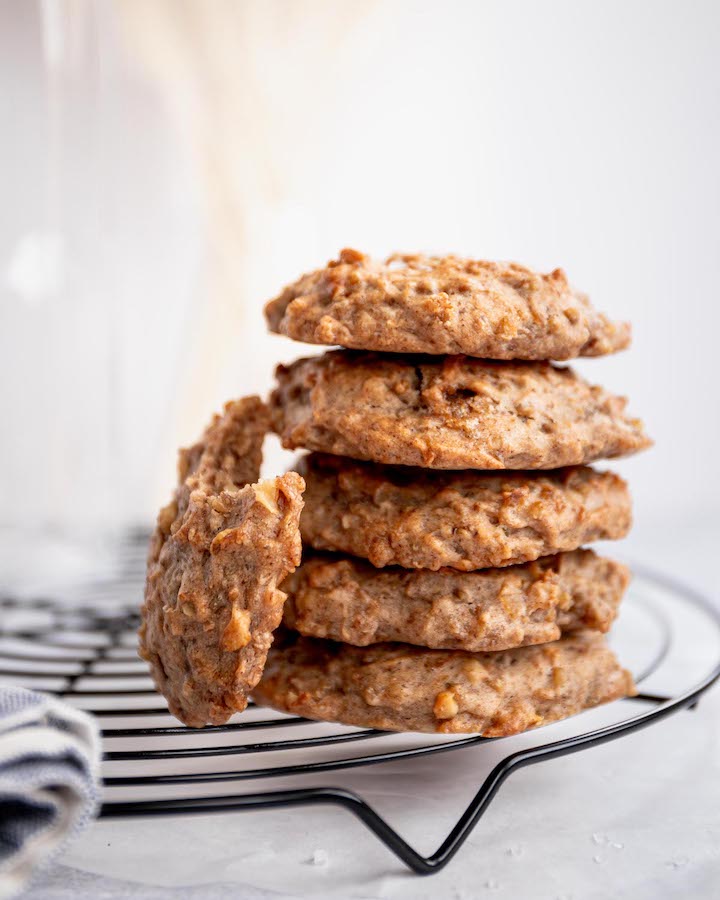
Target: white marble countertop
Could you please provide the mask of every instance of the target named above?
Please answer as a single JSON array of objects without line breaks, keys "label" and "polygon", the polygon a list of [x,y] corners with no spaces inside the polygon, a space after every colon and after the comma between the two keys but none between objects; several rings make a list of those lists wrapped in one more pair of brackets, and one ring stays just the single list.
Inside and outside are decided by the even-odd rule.
[{"label": "white marble countertop", "polygon": [[[337,897],[360,898],[533,898],[539,900],[602,898],[711,898],[720,895],[720,690],[706,694],[696,710],[680,713],[659,724],[615,742],[513,773],[456,858],[444,871],[427,879],[411,875],[363,826],[344,810],[324,807],[180,818],[96,822],[25,895],[30,900],[64,900],[71,897],[118,898],[222,898]],[[482,746],[415,761],[412,778],[407,777],[407,762],[357,771],[354,784],[417,847],[430,853],[442,840],[479,785]],[[716,532],[698,528],[677,546],[677,532],[658,526],[657,533],[626,543],[625,552],[672,573],[712,596]],[[325,784],[343,780],[324,775]]]}]

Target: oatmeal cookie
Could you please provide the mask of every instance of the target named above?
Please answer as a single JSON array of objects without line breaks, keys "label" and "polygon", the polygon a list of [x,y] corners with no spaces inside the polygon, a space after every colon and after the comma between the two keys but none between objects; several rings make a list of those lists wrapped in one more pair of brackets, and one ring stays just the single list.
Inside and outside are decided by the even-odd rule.
[{"label": "oatmeal cookie", "polygon": [[301,520],[302,541],[317,549],[344,552],[369,559],[376,566],[398,565],[407,568],[434,569],[449,567],[463,571],[521,563],[558,552],[575,549],[585,543],[600,539],[622,539],[631,526],[631,499],[626,483],[617,475],[584,467],[541,472],[451,472],[376,465],[313,452],[299,460],[297,468],[306,481],[305,506]]},{"label": "oatmeal cookie", "polygon": [[538,362],[494,362],[466,357],[405,357],[332,350],[319,357],[302,359],[276,370],[278,386],[271,397],[273,426],[287,449],[299,447],[383,463],[445,469],[546,469],[587,463],[600,458],[625,456],[650,445],[641,422],[625,415],[626,401],[582,380],[572,370]]},{"label": "oatmeal cookie", "polygon": [[256,701],[279,710],[309,718],[383,730],[452,733],[477,733],[489,737],[506,736],[573,715],[581,710],[636,693],[631,675],[621,667],[600,633],[589,631],[568,635],[553,643],[491,653],[423,649],[403,644],[381,644],[363,648],[288,633],[271,649],[262,679],[252,693]]},{"label": "oatmeal cookie", "polygon": [[497,651],[558,640],[562,633],[587,629],[606,632],[612,623],[629,580],[629,571],[621,564],[597,556],[590,550],[578,550],[525,564],[474,572],[407,570],[397,567],[378,569],[358,558],[306,552],[301,566],[280,585],[288,597],[284,611],[284,625],[305,635],[361,646],[385,642],[403,642],[429,648],[477,651]]},{"label": "oatmeal cookie", "polygon": [[157,688],[166,697],[170,711],[190,727],[221,723],[246,707],[248,692],[259,680],[274,631],[280,623],[285,595],[276,587],[300,561],[299,517],[302,506],[303,479],[294,472],[258,484],[263,439],[270,423],[266,406],[255,396],[227,404],[222,414],[215,417],[198,444],[180,452],[178,485],[172,502],[160,511],[150,550],[140,636],[140,655],[149,662]]},{"label": "oatmeal cookie", "polygon": [[266,305],[265,314],[270,330],[301,341],[356,349],[399,353],[460,354],[491,359],[564,360],[579,356],[599,356],[626,348],[630,342],[630,325],[613,322],[593,308],[587,296],[572,289],[561,268],[543,275],[521,265],[460,258],[455,256],[394,255],[384,262],[375,262],[356,250],[346,249],[326,267],[303,276]]}]

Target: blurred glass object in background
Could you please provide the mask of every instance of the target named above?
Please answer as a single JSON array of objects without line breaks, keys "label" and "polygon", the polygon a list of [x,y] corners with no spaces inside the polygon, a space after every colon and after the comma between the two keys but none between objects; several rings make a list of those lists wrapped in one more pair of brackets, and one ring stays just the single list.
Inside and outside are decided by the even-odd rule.
[{"label": "blurred glass object in background", "polygon": [[[5,375],[0,408],[3,426],[0,567],[2,586],[29,591],[113,572],[119,535],[143,521],[151,483],[157,478],[158,449],[173,411],[171,402],[182,343],[182,327],[197,286],[200,246],[196,213],[181,149],[174,145],[164,106],[137,76],[115,37],[109,4],[47,0],[39,4],[4,4],[0,7],[3,80],[5,158],[3,209],[0,219],[0,347]],[[151,246],[154,265],[137,266]]]}]

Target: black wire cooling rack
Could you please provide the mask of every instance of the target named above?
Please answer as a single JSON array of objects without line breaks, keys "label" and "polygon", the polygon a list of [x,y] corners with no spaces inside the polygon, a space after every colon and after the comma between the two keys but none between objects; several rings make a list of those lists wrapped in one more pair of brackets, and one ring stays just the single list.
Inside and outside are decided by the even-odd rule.
[{"label": "black wire cooling rack", "polygon": [[[612,704],[615,720],[590,728],[586,712],[566,722],[529,732],[520,746],[515,738],[403,735],[313,722],[253,706],[226,725],[194,730],[179,725],[169,714],[162,698],[154,691],[144,664],[135,656],[136,633],[144,563],[145,536],[138,536],[126,544],[117,574],[112,579],[86,584],[64,595],[20,600],[11,596],[0,597],[0,683],[18,683],[57,694],[74,705],[92,712],[100,720],[104,743],[104,817],[158,816],[328,804],[340,805],[355,815],[400,859],[417,874],[429,874],[441,870],[458,851],[510,774],[522,767],[610,741],[644,728],[696,703],[701,694],[720,677],[720,614],[712,605],[686,587],[646,572],[639,572],[612,640],[623,662],[631,666],[642,691],[637,697]],[[440,847],[428,857],[419,853],[357,792],[338,786],[304,786],[291,789],[244,791],[245,785],[332,771],[336,779],[349,769],[405,759],[410,768],[414,758],[474,746],[482,753],[482,745],[499,743],[508,751],[492,769]]]}]

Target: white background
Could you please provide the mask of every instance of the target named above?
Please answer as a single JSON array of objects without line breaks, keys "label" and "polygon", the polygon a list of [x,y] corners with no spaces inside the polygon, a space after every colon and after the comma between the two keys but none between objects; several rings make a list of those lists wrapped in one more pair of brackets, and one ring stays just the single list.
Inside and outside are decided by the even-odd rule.
[{"label": "white background", "polygon": [[[631,352],[579,365],[588,377],[628,396],[657,443],[651,452],[615,466],[632,480],[639,529],[660,521],[681,533],[691,522],[715,529],[718,488],[716,452],[720,439],[716,345],[720,322],[720,66],[716,58],[720,8],[713,2],[430,3],[389,0],[375,3],[216,3],[222,41],[190,3],[174,4],[175,42],[226,41],[216,54],[180,63],[156,41],[146,48],[108,3],[52,4],[66,35],[50,78],[43,72],[39,16],[32,3],[0,5],[0,109],[3,124],[4,196],[0,218],[0,355],[4,387],[1,403],[0,482],[3,521],[148,521],[172,481],[175,446],[193,439],[211,411],[230,396],[269,388],[273,364],[308,349],[264,334],[261,303],[302,271],[324,263],[346,244],[381,255],[395,250],[450,251],[523,262],[547,270],[559,265],[609,314],[633,321],[635,340]],[[9,275],[25,238],[41,233],[65,236],[61,279],[44,294],[22,295]],[[220,201],[233,208],[221,219],[216,198],[206,199],[208,166],[225,179]],[[149,51],[183,87],[169,102],[167,71],[153,73]],[[218,284],[223,253],[238,269]],[[146,36],[168,27],[149,18],[140,30]],[[126,3],[126,10],[162,9],[166,4]],[[197,75],[201,61],[214,77]]]}]

